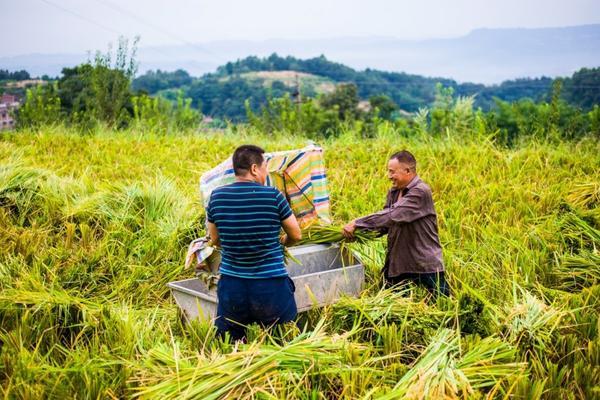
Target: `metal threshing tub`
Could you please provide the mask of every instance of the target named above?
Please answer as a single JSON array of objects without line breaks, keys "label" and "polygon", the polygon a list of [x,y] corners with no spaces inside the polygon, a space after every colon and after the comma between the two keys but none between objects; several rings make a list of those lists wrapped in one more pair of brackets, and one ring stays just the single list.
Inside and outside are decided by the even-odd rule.
[{"label": "metal threshing tub", "polygon": [[[320,307],[333,303],[343,295],[357,296],[361,291],[364,280],[364,267],[360,262],[357,257],[346,250],[342,250],[338,244],[316,244],[292,247],[288,250],[298,262],[290,260],[287,266],[288,273],[296,285],[295,298],[299,313],[315,307]],[[216,316],[217,300],[216,288],[208,289],[206,285],[198,279],[194,278],[168,283],[175,300],[188,319],[211,319]]]}]

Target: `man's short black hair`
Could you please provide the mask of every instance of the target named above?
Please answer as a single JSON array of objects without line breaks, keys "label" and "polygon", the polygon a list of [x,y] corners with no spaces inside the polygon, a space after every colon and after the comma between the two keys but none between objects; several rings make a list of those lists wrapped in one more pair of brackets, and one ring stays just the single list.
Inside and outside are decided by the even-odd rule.
[{"label": "man's short black hair", "polygon": [[413,154],[406,150],[402,150],[393,154],[390,158],[391,161],[391,159],[395,159],[400,163],[407,164],[412,172],[416,172],[416,163],[417,165],[416,159]]},{"label": "man's short black hair", "polygon": [[235,175],[238,176],[244,175],[250,171],[252,165],[255,164],[261,166],[264,160],[263,155],[265,151],[261,148],[257,146],[253,145],[242,145],[237,148],[234,152],[232,159],[233,166]]}]

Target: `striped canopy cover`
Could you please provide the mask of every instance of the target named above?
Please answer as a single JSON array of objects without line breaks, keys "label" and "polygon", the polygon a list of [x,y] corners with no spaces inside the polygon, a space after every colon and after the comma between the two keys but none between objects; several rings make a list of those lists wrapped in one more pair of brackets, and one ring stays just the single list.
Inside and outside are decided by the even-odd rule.
[{"label": "striped canopy cover", "polygon": [[[269,175],[265,184],[278,188],[286,197],[301,226],[305,227],[313,223],[330,224],[329,197],[322,148],[312,144],[302,149],[264,154],[268,165]],[[200,180],[200,189],[204,206],[207,206],[212,192],[215,188],[232,183],[235,179],[231,156],[213,169],[203,174]]]}]

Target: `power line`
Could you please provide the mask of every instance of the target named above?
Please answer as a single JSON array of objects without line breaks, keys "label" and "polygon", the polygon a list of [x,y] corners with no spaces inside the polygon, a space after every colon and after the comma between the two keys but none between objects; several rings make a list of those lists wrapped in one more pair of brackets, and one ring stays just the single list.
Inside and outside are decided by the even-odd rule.
[{"label": "power line", "polygon": [[62,11],[72,15],[87,22],[97,26],[109,32],[114,33],[118,35],[121,33],[111,28],[97,22],[85,16],[74,11],[68,9],[62,6],[48,0],[39,0]]},{"label": "power line", "polygon": [[214,53],[191,42],[187,41],[187,39],[169,31],[151,22],[145,20],[133,13],[108,0],[95,0],[100,3],[116,12],[126,16],[135,20],[139,23],[157,31],[195,49],[201,53],[210,55],[214,59],[220,62],[227,62]]},{"label": "power line", "polygon": [[[123,34],[118,31],[96,21],[84,15],[64,7],[53,2],[48,0],[40,0],[40,1],[56,8],[66,13],[76,17],[82,20],[92,24],[104,30],[117,35],[121,36]],[[167,58],[171,58],[173,56],[157,49],[152,47],[148,47],[149,50],[161,55]]]}]

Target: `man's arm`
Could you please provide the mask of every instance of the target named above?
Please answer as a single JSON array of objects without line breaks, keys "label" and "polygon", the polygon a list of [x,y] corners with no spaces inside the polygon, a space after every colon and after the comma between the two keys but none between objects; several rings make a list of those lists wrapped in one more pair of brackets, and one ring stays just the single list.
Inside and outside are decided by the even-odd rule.
[{"label": "man's arm", "polygon": [[285,233],[281,239],[281,243],[286,246],[291,245],[300,240],[302,236],[298,222],[288,202],[281,192],[276,189],[276,198],[278,211],[281,219],[281,224]]},{"label": "man's arm", "polygon": [[215,224],[211,222],[207,222],[207,227],[211,242],[213,246],[219,246],[220,244],[220,239],[217,228]]},{"label": "man's arm", "polygon": [[292,214],[287,218],[282,221],[282,226],[285,233],[282,243],[283,245],[288,246],[292,245],[302,239],[302,235],[301,230],[297,221],[296,217]]},{"label": "man's arm", "polygon": [[[356,220],[352,220],[347,224],[343,227],[342,232],[343,236],[348,239],[352,239],[354,236],[354,232],[356,229]],[[386,199],[383,209],[385,210],[390,208],[392,204],[393,204],[398,193],[399,192],[393,189],[387,192]],[[372,230],[378,231],[379,235],[382,236],[388,233],[388,228],[372,228]]]},{"label": "man's arm", "polygon": [[375,230],[380,231],[389,229],[393,225],[399,223],[409,223],[430,213],[424,205],[427,194],[422,190],[416,188],[410,191],[395,204],[391,207],[383,210],[360,218],[351,222],[344,227],[343,232],[344,236],[348,238],[353,238],[355,229]]}]

